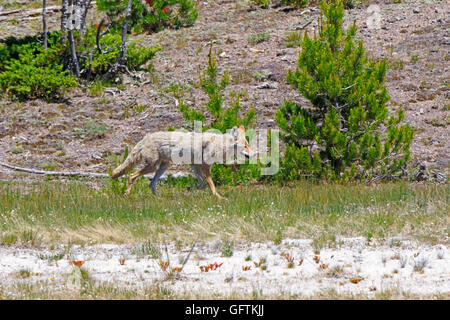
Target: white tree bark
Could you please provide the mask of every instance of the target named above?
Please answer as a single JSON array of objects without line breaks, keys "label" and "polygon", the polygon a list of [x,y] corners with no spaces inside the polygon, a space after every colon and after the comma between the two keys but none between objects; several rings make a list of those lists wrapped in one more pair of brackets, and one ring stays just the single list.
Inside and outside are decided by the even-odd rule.
[{"label": "white tree bark", "polygon": [[131,9],[133,0],[129,0],[127,5],[125,18],[122,30],[122,37],[121,52],[119,57],[117,61],[113,64],[104,77],[107,78],[119,72],[123,72],[130,73],[126,66],[127,44],[127,36],[128,24],[131,14]]},{"label": "white tree bark", "polygon": [[128,27],[128,23],[131,15],[131,9],[133,0],[129,0],[127,6],[125,19],[122,31],[122,41],[121,54],[119,58],[119,64],[126,65],[126,56],[127,52],[126,43],[126,39]]},{"label": "white tree bark", "polygon": [[46,0],[43,0],[42,16],[43,26],[43,45],[45,51],[47,48],[47,30],[46,13]]},{"label": "white tree bark", "polygon": [[68,24],[69,14],[70,16],[69,9],[69,0],[62,0],[61,13],[61,42],[63,43],[67,40]]}]

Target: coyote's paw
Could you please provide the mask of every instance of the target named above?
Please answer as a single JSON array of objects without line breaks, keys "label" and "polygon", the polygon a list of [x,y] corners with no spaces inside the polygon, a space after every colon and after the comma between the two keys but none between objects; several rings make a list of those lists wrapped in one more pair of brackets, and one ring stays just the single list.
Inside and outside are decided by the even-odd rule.
[{"label": "coyote's paw", "polygon": [[219,195],[220,194],[214,194],[217,196],[218,200],[224,201],[228,201],[228,199],[224,197]]}]

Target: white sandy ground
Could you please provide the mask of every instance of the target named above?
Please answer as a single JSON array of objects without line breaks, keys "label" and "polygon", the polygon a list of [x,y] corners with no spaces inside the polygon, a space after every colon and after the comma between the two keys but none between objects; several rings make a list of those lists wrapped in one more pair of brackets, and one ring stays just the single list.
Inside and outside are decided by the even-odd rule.
[{"label": "white sandy ground", "polygon": [[[225,295],[234,294],[251,294],[255,292],[261,295],[277,296],[283,294],[293,294],[308,296],[333,289],[339,294],[361,294],[370,295],[390,289],[422,296],[439,294],[450,298],[450,261],[448,249],[445,245],[430,245],[404,240],[392,239],[377,244],[373,241],[369,244],[365,238],[338,239],[336,248],[323,248],[316,254],[311,240],[284,240],[279,246],[270,242],[247,245],[235,246],[231,257],[223,257],[220,249],[217,243],[198,243],[181,273],[167,281],[167,273],[160,268],[160,261],[167,261],[164,247],[160,247],[162,257],[158,259],[136,254],[136,245],[102,244],[82,247],[75,245],[68,248],[62,246],[53,250],[7,246],[0,247],[0,287],[10,287],[19,282],[34,282],[45,283],[56,288],[75,290],[80,289],[77,280],[79,272],[77,268],[69,263],[69,260],[84,260],[83,267],[95,281],[106,282],[118,287],[139,288],[151,286],[155,281],[163,281],[164,285],[176,293],[197,293],[202,296],[207,292]],[[170,267],[181,266],[181,262],[187,255],[190,248],[176,249],[175,244],[168,244]],[[224,263],[219,269],[201,273],[200,266],[216,263]],[[261,259],[266,259],[267,270],[254,266]],[[30,277],[21,278],[17,274],[22,270],[30,271]],[[48,258],[64,251],[64,256],[59,260],[52,260]],[[289,268],[286,253],[293,257],[293,267]],[[356,277],[364,278],[355,285],[349,280]],[[421,264],[426,264],[422,271],[413,269]],[[243,271],[242,266],[251,266],[251,270]],[[122,258],[126,258],[123,265],[118,261]],[[299,266],[299,259],[303,259],[303,263]]]}]

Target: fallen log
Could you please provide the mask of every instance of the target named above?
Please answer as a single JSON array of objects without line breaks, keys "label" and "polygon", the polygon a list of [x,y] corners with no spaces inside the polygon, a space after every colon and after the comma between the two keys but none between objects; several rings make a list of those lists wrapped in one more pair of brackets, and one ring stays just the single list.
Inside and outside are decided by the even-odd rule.
[{"label": "fallen log", "polygon": [[9,164],[0,162],[0,165],[9,169],[16,171],[26,172],[29,173],[43,175],[67,176],[74,176],[104,178],[109,177],[109,175],[105,173],[97,173],[81,172],[51,171],[38,170],[29,168],[25,168],[21,167],[13,166]]},{"label": "fallen log", "polygon": [[[19,13],[24,14],[29,16],[30,15],[38,15],[42,14],[42,8],[37,8],[39,9],[19,9],[1,12],[0,11],[0,16],[4,16]],[[57,12],[61,10],[61,6],[50,6],[46,8],[47,13],[48,12]]]},{"label": "fallen log", "polygon": [[[104,178],[108,178],[111,176],[106,173],[97,173],[73,171],[50,171],[38,170],[30,168],[26,168],[14,166],[9,164],[0,162],[0,166],[6,167],[11,170],[41,175],[54,176],[78,177]],[[170,173],[171,176],[175,178],[181,177],[188,176],[188,172],[177,172],[175,173]],[[145,175],[145,177],[152,179],[154,175]],[[160,178],[162,179],[166,179],[169,174]]]},{"label": "fallen log", "polygon": [[[37,15],[41,15],[42,13],[42,8],[39,8],[35,9],[18,9],[0,12],[0,16],[5,16],[18,13],[23,14],[29,16]],[[50,6],[46,8],[47,13],[48,12],[58,12],[62,10],[62,6]],[[90,7],[96,3],[97,2],[93,1],[90,3]]]}]

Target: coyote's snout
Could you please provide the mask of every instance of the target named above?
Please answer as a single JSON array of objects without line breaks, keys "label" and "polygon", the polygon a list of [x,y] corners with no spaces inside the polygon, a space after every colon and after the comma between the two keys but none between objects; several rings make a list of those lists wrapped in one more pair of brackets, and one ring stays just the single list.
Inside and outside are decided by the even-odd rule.
[{"label": "coyote's snout", "polygon": [[144,166],[135,173],[130,176],[128,185],[125,194],[129,194],[134,181],[139,177],[147,173],[156,172],[150,186],[154,194],[157,194],[156,186],[159,179],[167,169],[171,163],[175,163],[190,164],[199,182],[197,189],[205,187],[204,181],[206,181],[213,194],[220,198],[222,197],[217,193],[210,172],[210,168],[213,163],[229,163],[237,156],[242,155],[248,158],[252,157],[256,154],[250,148],[245,136],[245,129],[242,125],[240,128],[235,127],[227,134],[184,132],[157,132],[147,134],[141,141],[137,143],[123,163],[112,172],[112,178],[117,178],[127,173],[135,167],[138,163],[143,162]]}]

